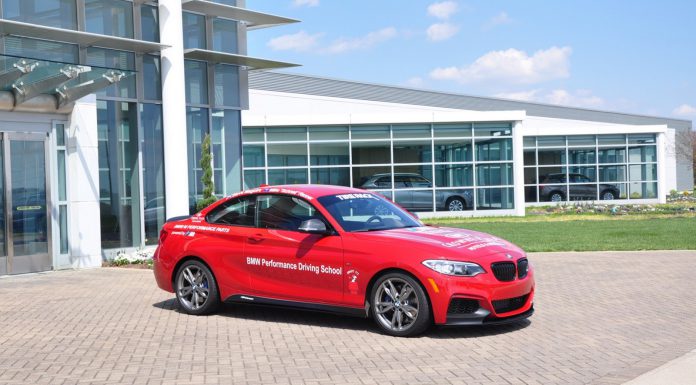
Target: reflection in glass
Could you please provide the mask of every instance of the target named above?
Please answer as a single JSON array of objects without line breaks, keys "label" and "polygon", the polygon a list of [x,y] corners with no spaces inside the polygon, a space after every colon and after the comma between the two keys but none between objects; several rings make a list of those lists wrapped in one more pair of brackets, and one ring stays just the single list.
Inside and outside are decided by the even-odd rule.
[{"label": "reflection in glass", "polygon": [[433,194],[432,190],[396,190],[394,196],[396,204],[397,203],[407,210],[414,212],[425,211],[433,211]]},{"label": "reflection in glass", "polygon": [[538,165],[557,165],[566,164],[566,149],[538,149]]},{"label": "reflection in glass", "polygon": [[350,186],[350,171],[348,167],[333,167],[329,168],[311,168],[311,179],[310,183],[315,184],[324,184],[331,185]]},{"label": "reflection in glass", "polygon": [[[86,64],[95,66],[128,70],[135,70],[135,54],[131,52],[122,51],[91,47],[86,49]],[[106,96],[126,98],[136,98],[136,76],[130,76],[110,86],[95,92],[99,96]]]},{"label": "reflection in glass", "polygon": [[259,127],[244,127],[242,131],[242,140],[244,143],[251,142],[264,142],[264,129]]},{"label": "reflection in glass", "polygon": [[11,162],[10,179],[11,183],[13,247],[15,257],[29,255],[49,252],[47,240],[48,234],[47,224],[45,154],[43,141],[33,141],[11,140],[10,145]]},{"label": "reflection in glass", "polygon": [[435,192],[436,201],[435,206],[436,211],[452,211],[473,210],[474,206],[473,193],[473,189],[437,189]]},{"label": "reflection in glass", "polygon": [[536,173],[537,171],[536,167],[525,167],[524,170],[524,183],[527,184],[532,184],[537,183],[537,177]]},{"label": "reflection in glass", "polygon": [[537,186],[535,185],[533,186],[526,186],[524,187],[525,191],[525,202],[537,202],[538,200],[537,191],[538,193]]},{"label": "reflection in glass", "polygon": [[143,79],[144,99],[149,100],[162,100],[161,91],[161,65],[159,56],[149,55],[143,55]]},{"label": "reflection in glass", "polygon": [[303,143],[299,144],[268,144],[267,149],[268,165],[271,167],[294,166],[303,166],[307,165],[307,145]]},{"label": "reflection in glass", "polygon": [[309,140],[348,140],[349,135],[348,131],[348,127],[344,126],[330,126],[326,127],[317,126],[313,127],[309,127]]},{"label": "reflection in glass", "polygon": [[511,123],[507,122],[502,122],[498,123],[474,123],[474,136],[478,137],[489,136],[510,136],[512,133]]},{"label": "reflection in glass", "polygon": [[642,183],[634,182],[629,184],[630,192],[630,199],[645,199],[656,198],[657,194],[657,182]]},{"label": "reflection in glass", "polygon": [[304,184],[308,183],[307,173],[307,169],[274,169],[272,170],[268,170],[268,184],[272,185],[289,184]]},{"label": "reflection in glass", "polygon": [[349,165],[349,145],[346,141],[345,143],[310,143],[310,165]]},{"label": "reflection in glass", "polygon": [[377,167],[353,167],[353,187],[359,188],[380,189],[391,188],[392,184],[391,168],[387,166],[379,166]]},{"label": "reflection in glass", "polygon": [[565,201],[568,196],[567,185],[551,185],[546,184],[538,186],[539,193],[539,202],[558,202]]},{"label": "reflection in glass", "polygon": [[523,155],[524,159],[524,165],[527,166],[532,166],[537,164],[536,155],[536,150],[534,149],[524,149]]},{"label": "reflection in glass", "polygon": [[450,187],[469,186],[473,186],[473,165],[463,165],[453,164],[451,165],[435,165],[435,181],[437,187]]},{"label": "reflection in glass", "polygon": [[196,212],[196,202],[202,198],[202,191],[203,189],[201,180],[202,174],[202,170],[200,165],[202,141],[207,133],[209,133],[208,120],[208,109],[203,108],[187,107],[187,140],[189,144],[188,153],[189,191],[189,207],[191,215]]},{"label": "reflection in glass", "polygon": [[454,138],[463,137],[472,137],[472,128],[470,123],[458,123],[456,124],[435,124],[433,128],[434,132],[434,137],[450,137]]},{"label": "reflection in glass", "polygon": [[2,0],[2,14],[5,19],[59,28],[77,30],[77,17],[76,4],[75,0]]},{"label": "reflection in glass", "polygon": [[241,188],[242,171],[239,138],[241,134],[241,115],[239,110],[229,109],[213,109],[211,116],[212,122],[211,133],[215,143],[213,150],[213,159],[218,170],[214,180],[217,191],[223,195],[229,195],[240,190]]},{"label": "reflection in glass", "polygon": [[512,139],[478,139],[475,141],[476,161],[491,161],[512,160]]},{"label": "reflection in glass", "polygon": [[571,146],[594,146],[596,143],[596,137],[593,135],[572,135],[567,137],[568,145]]},{"label": "reflection in glass", "polygon": [[77,45],[73,44],[64,43],[13,36],[6,36],[3,38],[5,47],[5,54],[22,57],[26,57],[44,60],[50,60],[68,63],[78,63],[78,56],[79,50]]},{"label": "reflection in glass", "polygon": [[597,200],[597,184],[573,184],[568,187],[569,195],[569,200],[573,201],[582,200]]},{"label": "reflection in glass", "polygon": [[391,163],[391,150],[389,142],[352,142],[352,164],[387,164]]},{"label": "reflection in glass", "polygon": [[569,164],[592,164],[596,163],[596,155],[595,148],[572,148],[568,150],[569,160]]},{"label": "reflection in glass", "polygon": [[206,49],[205,24],[205,16],[186,12],[182,12],[183,32],[184,49],[195,48]]},{"label": "reflection in glass", "polygon": [[620,181],[618,182],[626,181],[626,166],[622,165],[618,165],[614,166],[599,166],[599,178],[600,182],[611,182]]},{"label": "reflection in glass", "polygon": [[652,144],[656,143],[656,135],[654,134],[629,134],[628,137],[628,144]]},{"label": "reflection in glass", "polygon": [[577,182],[596,182],[596,170],[594,165],[592,166],[573,166],[569,168],[570,178],[570,183]]},{"label": "reflection in glass", "polygon": [[622,145],[626,144],[626,135],[599,135],[598,138],[598,143],[600,146],[603,145]]},{"label": "reflection in glass", "polygon": [[432,172],[431,165],[413,165],[411,166],[398,166],[394,167],[394,178],[395,188],[428,188],[432,187]]},{"label": "reflection in glass", "polygon": [[305,127],[269,127],[266,129],[267,139],[269,141],[307,141],[307,131]]},{"label": "reflection in glass", "polygon": [[238,53],[237,23],[236,21],[218,18],[213,18],[212,23],[212,41],[213,51],[217,51],[234,54]]},{"label": "reflection in glass", "polygon": [[198,61],[185,60],[185,84],[186,102],[189,104],[208,104],[207,73],[207,63]]},{"label": "reflection in glass", "polygon": [[431,132],[430,125],[392,125],[393,138],[428,138],[431,136]]},{"label": "reflection in glass", "polygon": [[231,65],[217,64],[215,67],[215,79],[214,83],[215,97],[215,103],[217,106],[240,107],[239,87],[239,67]]},{"label": "reflection in glass", "polygon": [[133,38],[133,3],[128,1],[120,0],[85,0],[85,7],[86,31],[99,34],[128,38]]},{"label": "reflection in glass", "polygon": [[390,137],[389,130],[389,126],[353,126],[351,130],[352,139],[387,139]]},{"label": "reflection in glass", "polygon": [[248,189],[258,187],[262,184],[265,184],[265,172],[262,170],[244,170],[244,189]]},{"label": "reflection in glass", "polygon": [[158,242],[159,231],[164,223],[165,219],[164,169],[162,114],[162,105],[141,103],[140,110],[142,141],[141,148],[148,150],[142,152],[143,192],[144,206],[145,245],[155,244]]},{"label": "reflection in glass", "polygon": [[141,18],[142,40],[154,42],[159,42],[159,20],[158,9],[157,7],[143,4],[141,7]]},{"label": "reflection in glass", "polygon": [[472,161],[472,144],[471,140],[435,140],[435,162],[468,162]]},{"label": "reflection in glass", "polygon": [[69,250],[68,230],[67,219],[67,205],[59,205],[59,254],[67,254]]},{"label": "reflection in glass", "polygon": [[656,153],[656,146],[641,146],[639,147],[629,147],[629,163],[650,162],[657,162]]},{"label": "reflection in glass", "polygon": [[629,181],[650,181],[657,180],[657,164],[644,164],[642,165],[629,165]]},{"label": "reflection in glass", "polygon": [[513,188],[479,188],[477,191],[477,199],[476,210],[502,209],[514,209],[514,199]]},{"label": "reflection in glass", "polygon": [[243,151],[244,167],[261,167],[265,166],[265,154],[263,145],[243,145]]},{"label": "reflection in glass", "polygon": [[566,147],[566,140],[565,136],[541,136],[537,137],[537,147]]},{"label": "reflection in glass", "polygon": [[430,141],[420,141],[398,142],[394,141],[393,145],[394,163],[430,163],[432,160],[432,146]]},{"label": "reflection in glass", "polygon": [[626,152],[625,147],[617,147],[615,148],[600,148],[598,152],[598,157],[599,163],[624,163],[626,160]]},{"label": "reflection in glass", "polygon": [[513,184],[512,173],[512,163],[496,163],[494,164],[477,164],[476,169],[477,178],[476,182],[478,186],[486,186],[509,185]]}]

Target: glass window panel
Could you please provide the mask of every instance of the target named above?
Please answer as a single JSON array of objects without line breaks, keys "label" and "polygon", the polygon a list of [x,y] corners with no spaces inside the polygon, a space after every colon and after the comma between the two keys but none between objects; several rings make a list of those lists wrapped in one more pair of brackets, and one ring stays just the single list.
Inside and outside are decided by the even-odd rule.
[{"label": "glass window panel", "polygon": [[232,20],[213,18],[213,29],[212,38],[213,50],[223,52],[235,54],[238,53],[237,22]]},{"label": "glass window panel", "polygon": [[58,174],[58,183],[59,201],[67,201],[67,192],[66,185],[67,187],[66,174],[66,150],[57,150]]},{"label": "glass window panel", "polygon": [[523,147],[526,148],[535,148],[536,146],[536,137],[532,136],[531,137],[527,136],[526,135],[523,139]]},{"label": "glass window panel", "polygon": [[628,143],[631,144],[652,144],[656,143],[656,135],[654,134],[629,134],[628,137]]},{"label": "glass window panel", "polygon": [[431,138],[431,132],[430,125],[392,125],[393,135],[394,138]]},{"label": "glass window panel", "polygon": [[536,185],[532,186],[526,186],[524,187],[525,191],[525,202],[529,203],[534,202],[538,202],[538,189]]},{"label": "glass window panel", "polygon": [[315,184],[337,185],[350,187],[350,171],[348,167],[333,167],[331,168],[315,168],[311,169],[311,179],[310,183]]},{"label": "glass window panel", "polygon": [[478,186],[486,186],[509,185],[513,185],[513,168],[511,163],[500,163],[498,164],[476,164],[476,172],[477,178],[476,182]]},{"label": "glass window panel", "polygon": [[642,165],[629,165],[629,181],[648,181],[657,180],[657,164],[644,164]]},{"label": "glass window panel", "polygon": [[571,146],[594,146],[596,143],[596,137],[593,135],[572,135],[567,137],[568,145]]},{"label": "glass window panel", "polygon": [[435,165],[435,181],[437,187],[450,187],[469,186],[473,186],[473,165],[461,165],[453,164],[451,165]]},{"label": "glass window panel", "polygon": [[465,140],[435,140],[435,162],[468,162],[472,161],[472,141],[464,139]]},{"label": "glass window panel", "polygon": [[345,143],[310,143],[310,165],[347,165],[350,163],[349,158],[349,145],[346,141]]},{"label": "glass window panel", "polygon": [[524,149],[524,164],[525,166],[530,165],[535,165],[537,164],[536,159],[536,150],[534,149]]},{"label": "glass window panel", "polygon": [[559,165],[566,164],[566,149],[538,149],[538,165]]},{"label": "glass window panel", "polygon": [[656,146],[641,146],[639,147],[629,147],[629,162],[633,163],[636,162],[657,162],[656,153]]},{"label": "glass window panel", "polygon": [[268,184],[272,185],[291,184],[308,184],[307,169],[276,169],[274,170],[268,170]]},{"label": "glass window panel", "polygon": [[600,135],[596,138],[598,139],[598,144],[601,145],[610,145],[625,144],[626,142],[626,135]]},{"label": "glass window panel", "polygon": [[434,137],[451,137],[455,138],[460,137],[472,137],[472,125],[469,123],[457,123],[455,124],[436,124],[433,126],[434,132]]},{"label": "glass window panel", "polygon": [[145,245],[158,244],[159,231],[163,225],[165,220],[164,166],[164,149],[163,142],[162,109],[161,105],[155,104],[140,104],[140,111],[142,138],[141,148],[146,150],[142,151],[143,193],[144,205]]},{"label": "glass window panel", "polygon": [[511,123],[502,122],[504,123],[474,123],[474,136],[480,137],[485,136],[510,136],[512,133]]},{"label": "glass window panel", "polygon": [[243,142],[264,142],[264,129],[261,127],[244,127],[242,131],[242,138]]},{"label": "glass window panel", "polygon": [[244,167],[261,167],[265,166],[265,160],[264,145],[243,145],[243,154],[244,162],[243,160]]},{"label": "glass window panel", "polygon": [[56,138],[57,146],[65,146],[65,128],[64,124],[57,124],[55,125],[56,131]]},{"label": "glass window panel", "polygon": [[[100,48],[90,47],[86,51],[86,64],[91,65],[110,68],[116,68],[126,70],[135,70],[135,54],[132,52],[120,51]],[[136,76],[129,76],[119,82],[96,92],[97,96],[105,96],[127,98],[136,98]]]},{"label": "glass window panel", "polygon": [[219,106],[238,107],[240,106],[240,98],[239,91],[240,87],[239,82],[239,67],[231,65],[217,64],[215,67],[215,104]]},{"label": "glass window panel", "polygon": [[141,20],[142,36],[142,40],[155,42],[159,42],[159,23],[158,8],[154,6],[146,5],[141,5]]},{"label": "glass window panel", "polygon": [[306,129],[305,127],[266,127],[267,141],[307,141]]},{"label": "glass window panel", "polygon": [[620,165],[614,166],[599,166],[599,182],[622,182],[627,180],[626,171],[626,166]]},{"label": "glass window panel", "polygon": [[573,184],[568,187],[569,195],[569,201],[597,200],[597,184]]},{"label": "glass window panel", "polygon": [[205,62],[185,60],[185,82],[186,102],[192,104],[208,104],[207,74],[207,66]]},{"label": "glass window panel", "polygon": [[265,172],[262,170],[244,170],[244,189],[248,189],[258,187],[262,184],[265,184]]},{"label": "glass window panel", "polygon": [[617,147],[615,148],[600,148],[598,151],[598,159],[599,163],[624,163],[626,160],[626,151],[625,147]]},{"label": "glass window panel", "polygon": [[216,184],[221,190],[223,195],[229,195],[241,189],[242,172],[241,159],[242,155],[239,140],[241,133],[241,111],[230,109],[225,110],[219,109],[214,109],[211,115],[212,129],[212,133],[219,136],[220,149],[214,155],[216,160],[220,160],[220,168],[221,178],[216,179]]},{"label": "glass window panel", "polygon": [[389,142],[352,142],[352,164],[387,164],[391,163],[391,150]]},{"label": "glass window panel", "polygon": [[398,142],[395,141],[393,145],[394,163],[432,163],[432,145],[430,141],[420,141]]},{"label": "glass window panel", "polygon": [[502,209],[514,209],[514,196],[512,188],[479,188],[477,191],[477,202],[476,206],[477,210]]},{"label": "glass window panel", "polygon": [[43,40],[11,36],[5,36],[3,39],[5,48],[4,52],[9,55],[19,56],[19,57],[58,61],[68,63],[78,63],[78,57],[79,49],[77,45]]},{"label": "glass window panel", "polygon": [[102,248],[106,249],[126,247],[132,247],[140,245],[140,222],[141,205],[139,197],[138,135],[137,104],[131,103],[97,100],[97,119],[99,130],[104,132],[104,136],[98,140],[100,179],[100,194],[101,236]]},{"label": "glass window panel", "polygon": [[566,177],[566,167],[539,167],[538,171],[539,179],[542,183],[565,183],[567,178]]},{"label": "glass window panel", "polygon": [[538,136],[537,139],[538,147],[566,147],[566,140],[565,136]]},{"label": "glass window panel", "polygon": [[59,205],[59,218],[60,254],[68,254],[69,250],[68,223],[67,205]]},{"label": "glass window panel", "polygon": [[348,140],[348,127],[342,126],[316,127],[309,127],[309,140]]},{"label": "glass window panel", "polygon": [[75,0],[2,0],[2,6],[3,18],[7,19],[65,29],[77,29],[77,13]]},{"label": "glass window panel", "polygon": [[271,167],[294,166],[303,166],[307,165],[307,145],[303,143],[299,144],[269,144],[267,147],[268,166]]},{"label": "glass window panel", "polygon": [[391,168],[387,166],[380,166],[378,167],[353,167],[353,187],[369,189],[387,189],[392,187],[392,183]]},{"label": "glass window panel", "polygon": [[437,211],[452,211],[473,210],[474,206],[473,197],[473,189],[436,189],[435,194],[436,199],[435,203]]},{"label": "glass window panel", "polygon": [[195,48],[206,49],[205,16],[186,12],[182,13],[184,49]]},{"label": "glass window panel", "polygon": [[542,185],[539,185],[538,190],[539,202],[555,202],[566,201],[568,196],[568,190],[567,185],[559,185],[546,184]]},{"label": "glass window panel", "polygon": [[512,139],[478,139],[475,141],[476,157],[476,161],[491,161],[512,160]]},{"label": "glass window panel", "polygon": [[120,0],[85,0],[85,5],[86,31],[105,35],[109,35],[128,38],[133,38],[133,3],[128,1]]},{"label": "glass window panel", "polygon": [[430,165],[412,165],[410,166],[400,166],[394,167],[394,180],[395,188],[428,188],[432,187],[432,169]]},{"label": "glass window panel", "polygon": [[629,184],[630,194],[630,199],[652,199],[657,197],[657,182],[645,183],[638,183],[634,182]]},{"label": "glass window panel", "polygon": [[160,59],[158,56],[148,55],[143,55],[143,80],[144,98],[147,100],[162,100],[161,89],[161,74]]},{"label": "glass window panel", "polygon": [[394,201],[405,209],[414,212],[433,211],[433,194],[432,190],[402,190],[394,192]]},{"label": "glass window panel", "polygon": [[537,171],[536,167],[525,167],[524,170],[524,183],[527,184],[532,184],[537,183],[536,173]]},{"label": "glass window panel", "polygon": [[389,130],[389,126],[352,126],[351,131],[352,139],[384,139],[390,137]]},{"label": "glass window panel", "polygon": [[200,164],[202,150],[201,149],[202,142],[206,134],[209,133],[208,121],[208,109],[203,108],[187,107],[187,140],[189,144],[188,156],[189,178],[189,194],[190,200],[189,205],[190,213],[196,213],[196,203],[198,199],[202,198],[202,192],[203,188],[201,180],[202,174],[202,170]]},{"label": "glass window panel", "polygon": [[569,177],[571,183],[575,183],[596,182],[596,170],[594,165],[592,166],[574,166],[569,168]]},{"label": "glass window panel", "polygon": [[569,158],[569,164],[592,164],[596,163],[596,152],[594,147],[592,148],[571,148],[568,150]]}]

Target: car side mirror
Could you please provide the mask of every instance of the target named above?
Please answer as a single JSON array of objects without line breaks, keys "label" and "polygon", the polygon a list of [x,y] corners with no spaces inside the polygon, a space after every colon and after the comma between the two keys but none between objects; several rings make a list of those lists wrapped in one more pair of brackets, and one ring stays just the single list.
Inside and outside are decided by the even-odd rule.
[{"label": "car side mirror", "polygon": [[326,225],[322,220],[318,219],[310,219],[303,221],[300,225],[298,229],[301,232],[312,234],[320,234],[324,235],[328,233]]}]

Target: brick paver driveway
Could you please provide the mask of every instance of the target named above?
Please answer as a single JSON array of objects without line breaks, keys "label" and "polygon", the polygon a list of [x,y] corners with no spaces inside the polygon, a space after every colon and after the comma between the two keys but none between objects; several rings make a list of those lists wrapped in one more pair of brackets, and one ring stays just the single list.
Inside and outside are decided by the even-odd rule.
[{"label": "brick paver driveway", "polygon": [[537,313],[528,321],[501,327],[434,329],[423,336],[409,339],[380,336],[371,321],[331,315],[237,305],[225,307],[219,315],[204,317],[187,316],[178,312],[172,295],[157,289],[150,270],[100,269],[0,278],[0,383],[20,384],[103,383],[115,384],[264,383],[282,384],[371,383],[503,383],[621,383],[696,348],[696,306],[693,301],[696,290],[696,252],[637,252],[633,253],[560,253],[531,255],[537,271]]}]

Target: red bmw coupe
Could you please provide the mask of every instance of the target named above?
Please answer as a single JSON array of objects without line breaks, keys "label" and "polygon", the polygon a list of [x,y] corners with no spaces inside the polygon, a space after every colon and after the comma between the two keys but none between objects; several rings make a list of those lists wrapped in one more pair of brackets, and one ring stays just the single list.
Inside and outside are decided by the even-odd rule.
[{"label": "red bmw coupe", "polygon": [[214,312],[223,301],[280,305],[373,318],[384,333],[397,336],[411,336],[422,332],[432,325],[475,325],[511,322],[528,317],[533,314],[534,274],[523,250],[502,239],[483,233],[460,229],[426,226],[413,216],[380,195],[368,191],[342,187],[318,185],[290,185],[262,187],[241,192],[220,200],[193,216],[170,219],[163,227],[154,259],[155,278],[160,288],[175,293],[181,309],[186,313],[200,315]]}]

